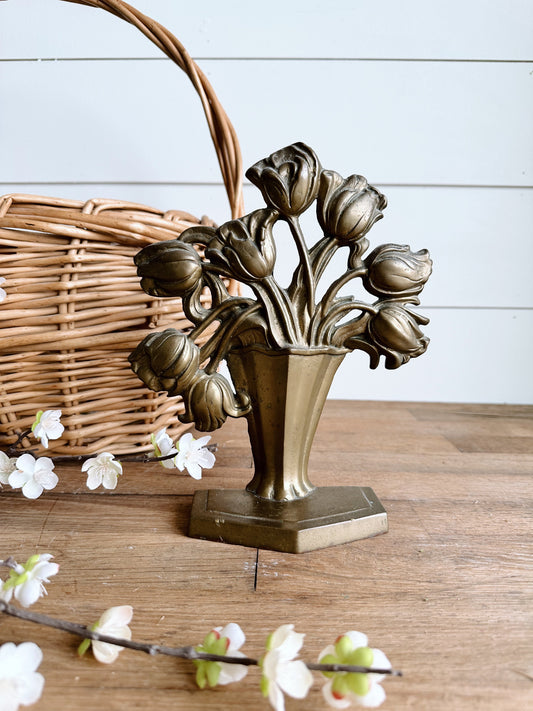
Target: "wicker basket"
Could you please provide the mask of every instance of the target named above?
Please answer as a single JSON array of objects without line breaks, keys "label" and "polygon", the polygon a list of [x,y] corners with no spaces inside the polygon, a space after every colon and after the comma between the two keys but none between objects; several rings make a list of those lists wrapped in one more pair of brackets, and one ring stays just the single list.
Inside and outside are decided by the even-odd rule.
[{"label": "wicker basket", "polygon": [[[174,437],[184,430],[175,417],[182,409],[181,400],[148,391],[131,371],[126,357],[147,333],[170,327],[189,328],[179,299],[155,299],[141,290],[132,257],[146,244],[176,238],[184,229],[197,224],[211,224],[207,218],[198,219],[183,211],[164,212],[130,202],[95,199],[84,202],[23,195],[7,195],[0,199],[0,276],[4,277],[7,297],[0,307],[0,434],[3,446],[14,442],[18,434],[31,426],[38,409],[62,409],[65,431],[61,439],[50,443],[50,452],[63,455],[76,455],[111,449],[114,454],[150,450],[150,434],[165,426]],[[216,150],[233,217],[242,215],[242,173],[240,151],[236,135],[210,84],[176,38],[163,27],[120,0],[65,0],[104,9],[135,25],[188,75],[201,99]],[[230,291],[236,292],[237,284],[230,283]]]}]

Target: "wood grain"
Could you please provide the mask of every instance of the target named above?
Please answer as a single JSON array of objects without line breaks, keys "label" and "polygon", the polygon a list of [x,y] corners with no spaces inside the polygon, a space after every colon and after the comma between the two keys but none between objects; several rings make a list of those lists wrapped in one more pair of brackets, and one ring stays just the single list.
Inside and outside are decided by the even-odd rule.
[{"label": "wood grain", "polygon": [[[385,682],[388,699],[384,708],[441,711],[516,711],[533,702],[531,628],[532,553],[531,542],[533,447],[533,407],[329,401],[319,427],[312,456],[311,477],[316,484],[358,483],[373,486],[389,513],[390,532],[381,537],[297,556],[190,539],[185,535],[193,490],[201,487],[242,487],[251,475],[251,458],[244,421],[229,421],[214,437],[218,444],[217,464],[199,483],[154,465],[125,464],[125,472],[116,491],[89,493],[77,465],[59,466],[60,485],[33,503],[4,488],[0,494],[2,551],[22,560],[36,551],[53,553],[62,567],[34,609],[68,620],[91,623],[109,606],[130,603],[135,610],[132,628],[135,639],[174,645],[199,642],[212,626],[238,620],[247,634],[246,650],[253,656],[261,654],[266,635],[281,623],[292,622],[307,635],[303,654],[310,662],[338,634],[354,628],[367,632],[372,645],[382,648],[405,677]],[[0,617],[0,642],[34,640],[44,651],[45,692],[37,707],[43,711],[150,709],[207,710],[269,708],[258,692],[259,671],[253,669],[242,683],[206,693],[195,689],[192,664],[168,658],[152,658],[126,650],[110,668],[74,654],[78,641],[67,634]],[[287,699],[287,711],[325,709],[318,678],[306,702]]]}]

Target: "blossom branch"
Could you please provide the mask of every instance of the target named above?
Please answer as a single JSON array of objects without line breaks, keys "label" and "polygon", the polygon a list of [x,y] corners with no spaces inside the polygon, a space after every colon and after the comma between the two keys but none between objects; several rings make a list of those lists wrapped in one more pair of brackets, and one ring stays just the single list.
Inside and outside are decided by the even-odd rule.
[{"label": "blossom branch", "polygon": [[18,565],[16,561],[13,557],[14,556],[9,556],[4,560],[0,560],[0,566],[9,568],[15,570],[17,570]]},{"label": "blossom branch", "polygon": [[[117,455],[121,462],[135,462],[146,463],[159,462],[171,459],[176,456],[176,452],[170,454],[159,456],[151,456],[148,454],[141,454],[127,453],[123,455]],[[87,455],[60,455],[51,457],[54,463],[83,462],[95,456],[93,454],[89,454]],[[215,453],[218,448],[217,443],[205,445],[205,449]],[[27,452],[31,450],[23,450]]]},{"label": "blossom branch", "polygon": [[[30,428],[20,433],[15,441],[11,444],[9,446],[6,453],[8,457],[15,456],[18,452],[17,447],[25,438],[32,434],[32,429]],[[28,451],[30,450],[25,450]]]},{"label": "blossom branch", "polygon": [[[21,609],[15,606],[0,600],[0,612],[27,621],[61,630],[80,637],[107,643],[153,655],[159,654],[191,660],[213,661],[246,666],[260,666],[260,660],[248,657],[237,657],[199,652],[194,646],[172,647],[135,641],[103,634],[83,625],[51,617],[43,614]],[[308,669],[315,671],[385,674],[391,676],[403,676],[400,671],[389,669],[377,669],[370,667],[354,665],[330,664],[311,663],[305,662]]]}]

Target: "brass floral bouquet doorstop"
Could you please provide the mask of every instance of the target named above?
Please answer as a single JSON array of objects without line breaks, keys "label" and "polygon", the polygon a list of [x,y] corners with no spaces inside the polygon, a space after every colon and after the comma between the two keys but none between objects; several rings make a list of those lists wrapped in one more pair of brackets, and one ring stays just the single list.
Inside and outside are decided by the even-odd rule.
[{"label": "brass floral bouquet doorstop", "polygon": [[[418,328],[429,321],[411,308],[419,304],[418,296],[432,271],[428,251],[412,252],[408,246],[389,244],[379,246],[364,258],[369,243],[365,235],[382,214],[387,199],[358,174],[345,179],[335,171],[323,170],[314,152],[301,142],[279,150],[250,168],[245,175],[261,190],[267,206],[219,227],[195,226],[182,233],[179,238],[145,247],[135,258],[144,291],[156,297],[182,297],[184,311],[195,327],[187,333],[172,328],[146,337],[130,356],[132,368],[150,389],[184,397],[185,411],[179,420],[194,423],[199,431],[215,431],[228,417],[246,416],[255,470],[245,490],[208,490],[195,493],[189,531],[190,536],[288,552],[302,552],[364,538],[388,531],[386,511],[369,487],[314,487],[308,478],[307,467],[313,438],[334,374],[348,351],[359,349],[368,353],[372,369],[384,355],[386,368],[394,369],[426,351],[428,340]],[[276,257],[273,229],[279,220],[286,221],[300,257],[288,288],[282,288],[273,275]],[[347,249],[347,268],[317,300],[317,284],[334,254],[341,248]],[[310,249],[306,245],[299,218],[316,201],[322,236]],[[370,304],[339,293],[342,287],[355,278],[378,300]],[[224,279],[236,279],[250,287],[256,298],[229,295]],[[208,328],[213,333],[200,348],[194,340]],[[234,386],[217,369],[225,358]],[[211,292],[211,305],[206,309],[202,293]]]}]

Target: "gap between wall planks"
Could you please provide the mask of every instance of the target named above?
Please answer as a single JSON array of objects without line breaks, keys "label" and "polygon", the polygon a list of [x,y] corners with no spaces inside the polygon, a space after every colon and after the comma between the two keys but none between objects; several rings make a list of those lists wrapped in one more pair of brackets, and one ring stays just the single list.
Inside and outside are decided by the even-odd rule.
[{"label": "gap between wall planks", "polygon": [[[370,484],[388,509],[390,533],[376,538],[297,556],[189,539],[185,535],[193,490],[200,488],[242,487],[251,476],[252,461],[244,420],[230,421],[212,436],[219,446],[217,464],[198,482],[157,466],[128,465],[116,491],[89,493],[77,466],[58,466],[60,485],[33,503],[4,488],[0,529],[4,553],[23,559],[36,551],[53,553],[62,569],[47,587],[50,594],[33,609],[74,621],[92,623],[107,606],[130,603],[136,608],[132,625],[134,639],[174,644],[199,642],[211,627],[237,620],[247,633],[246,651],[260,656],[266,635],[281,623],[292,622],[307,635],[303,652],[311,662],[336,635],[354,628],[368,633],[371,645],[382,648],[405,677],[385,681],[388,700],[383,709],[517,711],[533,700],[531,645],[532,554],[530,545],[533,456],[533,406],[329,401],[319,426],[309,468],[314,484]],[[75,653],[78,639],[7,618],[1,619],[0,642],[34,640],[43,648],[46,686],[38,711],[75,711],[82,700],[85,711],[149,708],[153,711],[270,708],[259,694],[257,670],[251,670],[244,682],[210,692],[195,690],[193,665],[124,651],[114,665],[106,668],[89,657],[80,661]],[[287,700],[287,711],[325,709],[318,678],[306,702]]]}]

